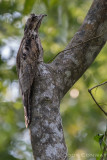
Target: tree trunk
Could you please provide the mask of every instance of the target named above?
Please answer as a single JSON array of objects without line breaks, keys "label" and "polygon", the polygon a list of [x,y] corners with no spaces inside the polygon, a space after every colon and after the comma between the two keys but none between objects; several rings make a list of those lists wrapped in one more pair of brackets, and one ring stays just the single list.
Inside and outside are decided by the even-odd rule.
[{"label": "tree trunk", "polygon": [[[46,64],[42,62],[38,64],[38,77],[36,77],[33,85],[32,102],[32,117],[31,124],[29,128],[31,136],[31,141],[34,157],[35,160],[67,160],[67,148],[65,144],[63,129],[61,117],[60,112],[60,102],[63,97],[66,93],[73,85],[83,74],[86,70],[92,63],[106,42],[107,34],[107,19],[107,0],[94,0],[94,1],[82,25],[78,31],[70,42],[65,49],[65,51],[62,51],[55,59],[52,63]],[[76,45],[78,47],[71,48]],[[92,38],[96,36],[98,38]],[[86,41],[89,40],[91,41]]]}]

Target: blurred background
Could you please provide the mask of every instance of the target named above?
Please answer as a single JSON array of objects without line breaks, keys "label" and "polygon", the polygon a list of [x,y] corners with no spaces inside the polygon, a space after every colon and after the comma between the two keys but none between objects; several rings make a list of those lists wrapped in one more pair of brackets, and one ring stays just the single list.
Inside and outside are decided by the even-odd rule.
[{"label": "blurred background", "polygon": [[[44,50],[44,61],[47,62],[53,57],[60,51],[63,50],[75,33],[79,28],[83,21],[86,14],[91,5],[92,0],[65,0],[42,0],[0,0],[0,160],[33,160],[32,152],[31,147],[29,133],[28,129],[25,129],[23,108],[20,91],[19,92],[18,78],[16,72],[16,65],[15,61],[17,52],[23,35],[23,31],[26,20],[30,13],[43,14],[47,14],[48,16],[44,18],[40,30],[40,34],[41,40]],[[88,89],[107,80],[107,45],[102,50],[99,55],[89,69],[85,73],[82,77],[65,96],[62,101],[60,110],[61,112],[64,129],[65,138],[68,149],[69,158],[73,160],[94,160],[97,158],[94,156],[100,152],[100,147],[98,143],[94,140],[94,136],[100,133],[104,133],[106,129],[106,119],[103,114],[95,104],[88,92]],[[107,92],[107,85],[98,88],[94,91],[94,95],[99,103],[103,103],[104,108],[107,102],[106,98]]]}]

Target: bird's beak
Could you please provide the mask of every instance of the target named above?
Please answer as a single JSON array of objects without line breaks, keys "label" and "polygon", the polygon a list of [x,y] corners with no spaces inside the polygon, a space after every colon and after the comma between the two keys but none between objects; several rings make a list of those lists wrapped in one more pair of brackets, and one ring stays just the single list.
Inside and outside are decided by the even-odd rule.
[{"label": "bird's beak", "polygon": [[40,17],[40,21],[46,16],[48,15],[44,14],[41,14]]},{"label": "bird's beak", "polygon": [[42,14],[40,15],[39,16],[39,20],[37,25],[36,28],[38,30],[41,24],[42,19],[46,16],[48,16],[46,14]]}]

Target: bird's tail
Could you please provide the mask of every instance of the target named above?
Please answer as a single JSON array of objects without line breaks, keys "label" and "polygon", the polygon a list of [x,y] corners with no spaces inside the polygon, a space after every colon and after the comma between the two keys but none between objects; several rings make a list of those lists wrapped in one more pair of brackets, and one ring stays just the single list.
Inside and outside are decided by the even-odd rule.
[{"label": "bird's tail", "polygon": [[23,96],[24,110],[25,122],[26,128],[28,128],[30,124],[31,120],[31,115],[30,102],[30,92],[28,91],[26,92],[25,92]]}]

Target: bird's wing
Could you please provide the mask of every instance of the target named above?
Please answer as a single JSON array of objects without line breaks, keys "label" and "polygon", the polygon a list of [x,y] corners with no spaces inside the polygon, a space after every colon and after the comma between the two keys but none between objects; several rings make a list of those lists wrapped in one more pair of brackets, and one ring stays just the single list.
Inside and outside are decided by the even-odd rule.
[{"label": "bird's wing", "polygon": [[26,42],[23,40],[20,47],[17,55],[17,59],[16,64],[17,62],[17,68],[19,80],[19,83],[22,94],[24,107],[25,119],[25,123],[27,127],[30,121],[30,99],[31,89],[35,75],[35,73],[37,66],[37,53],[38,53],[37,49],[33,51],[33,46],[30,46],[32,45],[32,41],[31,44],[29,44],[29,48],[26,48],[24,44]]}]

